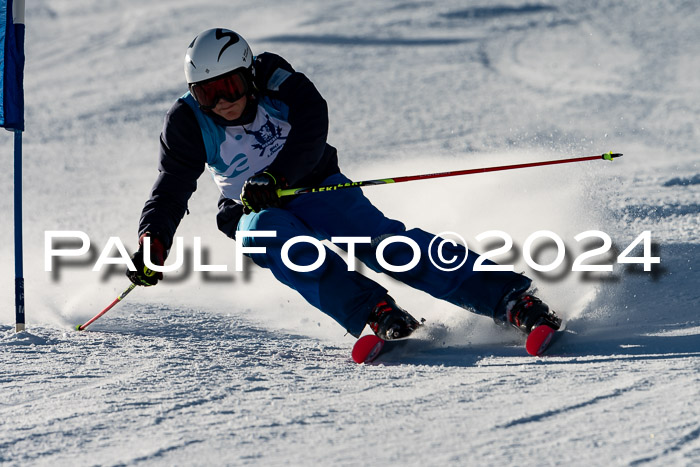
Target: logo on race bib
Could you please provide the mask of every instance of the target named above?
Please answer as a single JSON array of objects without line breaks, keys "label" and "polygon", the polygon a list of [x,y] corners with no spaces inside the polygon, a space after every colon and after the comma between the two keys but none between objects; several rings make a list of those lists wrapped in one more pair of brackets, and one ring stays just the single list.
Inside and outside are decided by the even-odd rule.
[{"label": "logo on race bib", "polygon": [[258,131],[249,131],[244,128],[245,133],[254,137],[257,143],[252,145],[252,149],[262,150],[259,157],[264,157],[268,147],[270,150],[269,158],[274,153],[278,152],[283,147],[283,142],[287,137],[282,135],[282,127],[271,122],[269,116],[267,116],[266,121]]}]

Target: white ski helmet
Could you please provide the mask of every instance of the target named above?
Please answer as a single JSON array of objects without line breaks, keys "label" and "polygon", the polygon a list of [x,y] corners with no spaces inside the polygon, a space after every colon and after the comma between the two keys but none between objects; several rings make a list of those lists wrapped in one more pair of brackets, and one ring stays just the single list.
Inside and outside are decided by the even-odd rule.
[{"label": "white ski helmet", "polygon": [[240,68],[247,70],[252,70],[253,56],[250,48],[245,40],[235,32],[227,29],[217,28],[204,31],[194,38],[187,49],[184,64],[185,75],[188,84],[204,81],[227,73]]}]

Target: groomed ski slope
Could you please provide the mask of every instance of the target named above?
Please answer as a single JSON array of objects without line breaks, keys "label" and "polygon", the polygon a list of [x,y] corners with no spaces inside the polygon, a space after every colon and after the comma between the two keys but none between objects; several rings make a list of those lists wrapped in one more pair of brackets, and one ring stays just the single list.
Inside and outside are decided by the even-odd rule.
[{"label": "groomed ski slope", "polygon": [[[143,465],[693,465],[700,463],[700,274],[700,140],[697,127],[700,115],[700,10],[693,2],[573,1],[531,2],[292,1],[234,2],[36,0],[27,4],[26,129],[24,136],[24,221],[27,333],[14,334],[11,135],[3,136],[0,161],[1,267],[0,322],[0,465]],[[359,180],[598,154],[611,150],[626,154],[622,159],[366,188],[365,193],[388,215],[435,233],[454,231],[481,253],[501,246],[497,237],[476,241],[480,233],[500,229],[514,239],[514,249],[496,258],[533,277],[543,298],[568,320],[568,332],[545,358],[526,357],[521,337],[479,317],[375,275],[412,314],[424,318],[440,337],[377,365],[355,365],[349,358],[354,338],[257,267],[234,272],[234,244],[215,229],[217,187],[204,175],[178,232],[191,260],[195,237],[201,237],[208,264],[228,265],[228,273],[191,273],[191,262],[155,288],[136,290],[82,334],[72,330],[108,305],[128,284],[121,267],[90,271],[109,238],[118,237],[133,252],[139,215],[157,173],[158,137],[167,108],[186,91],[181,67],[185,49],[196,33],[211,27],[229,27],[246,36],[254,52],[276,51],[309,76],[328,101],[331,121],[329,142],[338,148],[344,172]],[[550,272],[536,272],[524,262],[523,245],[531,233],[548,229],[564,240],[567,254],[562,266]],[[91,255],[54,264],[53,272],[45,272],[44,231],[83,231],[91,238]],[[613,242],[610,252],[587,261],[614,265],[613,273],[571,272],[577,256],[602,245],[602,240],[574,241],[575,235],[592,229],[607,233]],[[662,259],[650,269],[616,263],[617,256],[644,231],[651,231],[652,255]],[[532,250],[540,265],[554,261],[556,250],[545,242]]]}]

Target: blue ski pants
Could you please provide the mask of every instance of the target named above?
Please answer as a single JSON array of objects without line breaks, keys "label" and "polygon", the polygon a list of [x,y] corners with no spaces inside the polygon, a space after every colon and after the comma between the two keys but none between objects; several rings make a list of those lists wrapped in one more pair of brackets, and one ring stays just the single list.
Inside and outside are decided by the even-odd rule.
[{"label": "blue ski pants", "polygon": [[[388,293],[385,288],[356,271],[350,271],[345,260],[325,246],[325,260],[314,270],[303,272],[294,271],[284,264],[283,249],[286,242],[296,237],[307,236],[319,240],[329,240],[333,237],[369,237],[371,243],[355,243],[355,257],[374,271],[385,273],[397,280],[433,296],[482,315],[502,320],[505,313],[505,305],[509,295],[525,291],[530,285],[530,279],[514,272],[500,271],[474,272],[473,267],[478,254],[469,252],[463,266],[453,271],[440,270],[432,261],[438,262],[437,246],[441,239],[434,242],[431,256],[428,248],[435,236],[418,228],[406,229],[403,223],[386,217],[363,194],[361,188],[347,188],[334,191],[299,195],[280,208],[270,208],[243,216],[239,222],[236,235],[244,247],[265,247],[265,253],[246,253],[257,265],[269,269],[278,280],[299,292],[309,303],[334,319],[356,338],[361,334],[372,309]],[[320,254],[316,245],[306,241],[297,243],[288,249],[286,256],[296,266],[307,266],[316,263]],[[384,239],[398,235],[413,240],[418,247],[419,254],[405,241],[385,242],[381,256],[386,262],[383,266],[377,258],[377,249]],[[467,252],[462,246],[444,243],[442,257],[448,260],[455,257],[462,259]],[[275,237],[241,237],[241,231],[275,231]],[[323,181],[325,186],[350,182],[343,174],[335,174]],[[417,259],[417,265],[405,271],[395,272],[386,268],[386,263],[393,266],[407,265]],[[347,244],[336,244],[347,251]],[[408,308],[409,313],[418,314]]]}]

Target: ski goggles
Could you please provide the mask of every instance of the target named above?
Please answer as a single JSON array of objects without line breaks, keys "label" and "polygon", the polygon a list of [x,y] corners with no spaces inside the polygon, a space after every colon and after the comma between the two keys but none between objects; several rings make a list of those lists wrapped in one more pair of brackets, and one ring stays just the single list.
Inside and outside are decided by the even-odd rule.
[{"label": "ski goggles", "polygon": [[189,85],[190,92],[203,110],[212,110],[217,104],[220,99],[224,99],[228,101],[233,102],[248,94],[249,88],[248,83],[242,70],[238,69],[224,75],[213,78],[208,80],[195,83]]}]

